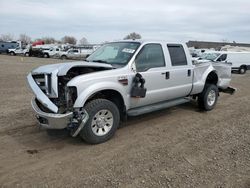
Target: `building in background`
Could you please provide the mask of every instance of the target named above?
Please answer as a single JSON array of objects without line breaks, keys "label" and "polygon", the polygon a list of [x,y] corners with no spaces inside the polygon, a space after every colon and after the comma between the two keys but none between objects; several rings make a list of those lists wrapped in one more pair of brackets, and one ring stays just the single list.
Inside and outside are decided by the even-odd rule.
[{"label": "building in background", "polygon": [[188,43],[187,41],[187,46],[191,48],[192,47],[196,49],[210,49],[221,50],[221,48],[225,46],[240,47],[250,47],[250,44],[244,43],[238,43],[234,42],[236,43],[220,42],[215,42],[199,41],[189,41]]}]

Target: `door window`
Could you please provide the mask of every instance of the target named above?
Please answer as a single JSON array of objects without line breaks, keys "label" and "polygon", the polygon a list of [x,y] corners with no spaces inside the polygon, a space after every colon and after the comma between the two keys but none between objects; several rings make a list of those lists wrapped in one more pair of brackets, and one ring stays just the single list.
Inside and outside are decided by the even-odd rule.
[{"label": "door window", "polygon": [[219,61],[225,61],[227,58],[227,54],[223,54],[216,60]]},{"label": "door window", "polygon": [[160,44],[146,44],[141,50],[139,54],[137,56],[135,62],[137,71],[140,72],[146,71],[151,68],[161,67],[165,67],[165,60],[162,48]]},{"label": "door window", "polygon": [[182,66],[187,65],[187,61],[186,56],[184,49],[182,45],[168,44],[167,46],[169,51],[171,60],[172,66]]}]

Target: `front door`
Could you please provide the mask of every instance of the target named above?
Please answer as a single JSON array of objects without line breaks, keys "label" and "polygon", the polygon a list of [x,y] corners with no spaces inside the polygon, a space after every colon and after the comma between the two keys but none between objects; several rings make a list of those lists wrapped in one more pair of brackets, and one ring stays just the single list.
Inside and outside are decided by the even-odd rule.
[{"label": "front door", "polygon": [[166,92],[167,71],[163,50],[161,44],[158,44],[155,43],[151,44],[146,44],[141,50],[137,56],[135,60],[136,70],[139,74],[140,73],[145,80],[145,88],[147,88],[146,97],[144,98],[131,98],[131,108],[133,108],[146,105],[156,103],[165,100],[167,95],[166,96]]}]

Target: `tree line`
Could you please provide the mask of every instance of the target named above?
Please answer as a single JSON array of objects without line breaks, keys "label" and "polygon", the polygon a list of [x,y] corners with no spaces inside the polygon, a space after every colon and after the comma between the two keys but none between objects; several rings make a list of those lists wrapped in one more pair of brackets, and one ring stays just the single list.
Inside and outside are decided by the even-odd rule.
[{"label": "tree line", "polygon": [[[33,42],[40,41],[44,41],[45,44],[61,43],[66,44],[66,43],[75,45],[78,41],[78,44],[82,45],[89,44],[88,40],[84,37],[82,37],[79,41],[73,36],[65,36],[60,39],[62,40],[56,40],[55,38],[51,37],[43,37],[32,40],[33,39],[29,36],[25,34],[20,34],[17,40],[22,41],[22,43],[27,44],[29,44]],[[0,37],[0,41],[12,41],[15,39],[14,35],[10,34],[1,34]],[[140,39],[142,38],[141,35],[135,32],[132,32],[124,37],[125,40],[130,39]]]}]

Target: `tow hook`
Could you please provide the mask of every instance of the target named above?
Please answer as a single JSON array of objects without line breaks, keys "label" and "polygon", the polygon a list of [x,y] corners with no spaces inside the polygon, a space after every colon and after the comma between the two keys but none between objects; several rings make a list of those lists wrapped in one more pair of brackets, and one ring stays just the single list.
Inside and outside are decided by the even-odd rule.
[{"label": "tow hook", "polygon": [[72,120],[71,126],[75,127],[71,132],[71,136],[74,137],[76,137],[82,129],[88,120],[89,118],[89,116],[86,110],[83,110],[78,112],[78,116],[77,118]]}]

